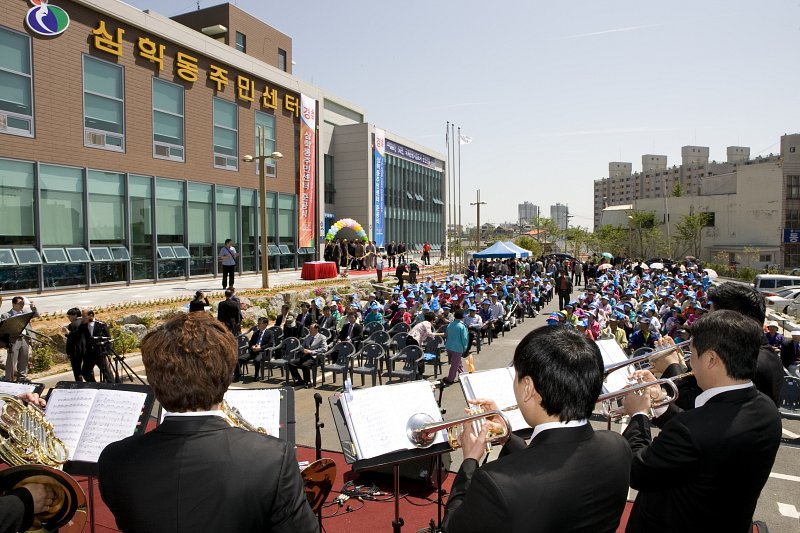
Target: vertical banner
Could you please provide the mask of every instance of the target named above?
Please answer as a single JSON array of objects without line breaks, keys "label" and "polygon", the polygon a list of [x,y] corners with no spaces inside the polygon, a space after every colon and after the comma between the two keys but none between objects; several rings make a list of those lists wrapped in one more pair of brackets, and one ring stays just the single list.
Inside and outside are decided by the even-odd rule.
[{"label": "vertical banner", "polygon": [[301,138],[300,163],[299,204],[298,215],[299,219],[298,228],[298,247],[314,247],[315,219],[316,151],[316,100],[301,94],[301,111],[300,115],[301,123],[300,140]]},{"label": "vertical banner", "polygon": [[373,238],[377,246],[384,246],[385,199],[385,131],[381,129],[375,128],[374,139],[374,211]]}]

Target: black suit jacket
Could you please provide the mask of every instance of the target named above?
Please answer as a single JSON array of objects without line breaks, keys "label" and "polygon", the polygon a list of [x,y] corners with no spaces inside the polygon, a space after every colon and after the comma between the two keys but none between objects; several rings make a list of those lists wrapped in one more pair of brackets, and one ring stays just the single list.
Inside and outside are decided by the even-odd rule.
[{"label": "black suit jacket", "polygon": [[798,356],[795,350],[794,341],[790,338],[784,342],[781,348],[780,357],[783,366],[787,368],[793,364],[797,364]]},{"label": "black suit jacket", "polygon": [[659,533],[722,531],[727,532],[749,532],[756,503],[773,464],[781,438],[780,416],[773,402],[753,387],[717,394],[702,407],[678,413],[665,425],[657,438],[652,441],[650,421],[644,415],[633,416],[624,434],[634,453],[631,474],[631,487],[639,491],[627,525],[627,532]]},{"label": "black suit jacket", "polygon": [[232,299],[226,299],[218,303],[218,314],[217,318],[227,326],[234,334],[238,334],[241,321],[241,312],[240,305]]},{"label": "black suit jacket", "polygon": [[546,430],[537,435],[527,447],[504,456],[479,468],[477,461],[470,459],[464,461],[454,482],[446,509],[443,530],[456,533],[498,531],[527,533],[565,531],[592,533],[614,532],[618,526],[628,492],[631,453],[620,434],[606,431],[596,431],[588,424],[578,427]]},{"label": "black suit jacket", "polygon": [[350,325],[347,321],[342,327],[338,335],[338,340],[343,342],[346,341],[350,341],[354,339],[358,339],[361,337],[363,329],[362,324],[354,323],[352,327],[352,334],[350,334]]},{"label": "black suit jacket", "polygon": [[303,485],[292,446],[286,441],[232,427],[224,420],[215,416],[169,417],[152,432],[127,438],[106,447],[99,458],[99,475],[101,495],[116,519],[118,527],[125,532],[187,532],[213,531],[314,532],[319,531],[316,519],[303,494]]},{"label": "black suit jacket", "polygon": [[259,340],[261,337],[261,330],[256,329],[253,333],[249,341],[248,340],[248,345],[251,349],[251,354],[254,355],[261,354],[264,352],[264,348],[272,346],[273,342],[273,336],[272,332],[268,329],[265,330],[263,337],[261,340],[261,345],[262,349],[258,352],[253,352],[252,349],[256,344],[259,344]]}]

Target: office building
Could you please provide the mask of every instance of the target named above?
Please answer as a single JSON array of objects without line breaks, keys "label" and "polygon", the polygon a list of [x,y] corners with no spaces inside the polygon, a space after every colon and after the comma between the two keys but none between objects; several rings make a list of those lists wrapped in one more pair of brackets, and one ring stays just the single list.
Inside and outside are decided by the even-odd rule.
[{"label": "office building", "polygon": [[518,205],[518,225],[525,228],[533,223],[530,221],[535,221],[540,215],[539,206],[526,201]]}]

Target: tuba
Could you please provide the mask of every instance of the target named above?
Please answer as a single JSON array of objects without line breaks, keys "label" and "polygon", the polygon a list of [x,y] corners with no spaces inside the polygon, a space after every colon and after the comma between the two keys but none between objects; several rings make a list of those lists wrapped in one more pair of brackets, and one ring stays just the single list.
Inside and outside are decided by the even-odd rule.
[{"label": "tuba", "polygon": [[0,472],[0,492],[10,491],[34,483],[48,485],[56,495],[54,503],[47,509],[35,516],[32,528],[53,531],[78,532],[82,530],[87,518],[86,496],[78,483],[59,468],[68,460],[68,450],[62,441],[55,436],[52,426],[46,419],[43,411],[34,405],[24,403],[12,395],[0,394],[0,459],[13,467]]}]

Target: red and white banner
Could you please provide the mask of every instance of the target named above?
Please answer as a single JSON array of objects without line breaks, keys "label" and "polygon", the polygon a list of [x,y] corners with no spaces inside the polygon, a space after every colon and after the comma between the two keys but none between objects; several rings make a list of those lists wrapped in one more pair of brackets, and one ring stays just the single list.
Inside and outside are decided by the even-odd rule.
[{"label": "red and white banner", "polygon": [[301,94],[301,109],[300,118],[301,122],[300,141],[300,160],[298,226],[298,247],[314,247],[315,237],[315,196],[316,174],[316,100]]}]

